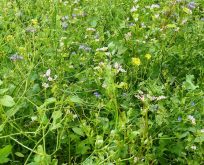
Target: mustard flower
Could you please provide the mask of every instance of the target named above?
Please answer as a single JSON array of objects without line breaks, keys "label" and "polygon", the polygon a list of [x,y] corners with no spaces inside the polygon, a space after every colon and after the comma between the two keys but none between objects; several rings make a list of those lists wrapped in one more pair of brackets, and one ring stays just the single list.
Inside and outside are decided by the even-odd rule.
[{"label": "mustard flower", "polygon": [[146,54],[145,57],[147,60],[150,60],[152,56],[150,55],[152,54]]},{"label": "mustard flower", "polygon": [[132,58],[132,61],[133,65],[139,66],[140,64],[141,66],[141,62],[139,58]]}]

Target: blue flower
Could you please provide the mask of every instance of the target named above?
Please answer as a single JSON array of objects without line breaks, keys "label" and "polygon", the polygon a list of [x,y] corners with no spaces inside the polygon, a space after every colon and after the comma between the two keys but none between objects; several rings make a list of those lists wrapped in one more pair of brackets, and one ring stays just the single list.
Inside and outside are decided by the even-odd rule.
[{"label": "blue flower", "polygon": [[191,2],[188,4],[188,8],[192,10],[196,8],[196,3],[195,2]]},{"label": "blue flower", "polygon": [[94,95],[98,98],[101,96],[98,92],[94,92]]},{"label": "blue flower", "polygon": [[180,122],[182,121],[182,117],[179,116],[178,119],[179,123]]}]

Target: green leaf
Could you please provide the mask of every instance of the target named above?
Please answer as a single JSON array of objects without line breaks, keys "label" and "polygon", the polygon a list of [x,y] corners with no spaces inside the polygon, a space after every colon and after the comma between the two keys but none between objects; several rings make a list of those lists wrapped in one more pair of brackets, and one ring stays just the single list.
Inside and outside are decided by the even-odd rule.
[{"label": "green leaf", "polygon": [[0,95],[1,95],[5,94],[8,90],[8,88],[2,88],[4,89],[0,89]]},{"label": "green leaf", "polygon": [[0,164],[7,163],[10,159],[8,157],[10,153],[11,155],[12,146],[10,145],[5,146],[4,148],[0,149]]},{"label": "green leaf", "polygon": [[18,111],[19,111],[20,107],[21,106],[16,106],[6,111],[7,118],[8,117],[14,116]]},{"label": "green leaf", "polygon": [[7,107],[11,107],[14,106],[15,103],[12,97],[8,95],[4,95],[1,99],[0,97],[0,104]]},{"label": "green leaf", "polygon": [[71,129],[77,134],[81,136],[84,136],[84,133],[81,128],[75,127]]},{"label": "green leaf", "polygon": [[53,121],[51,126],[51,130],[57,129],[57,128],[61,127],[60,121],[62,114],[63,113],[59,110],[60,111],[54,111],[52,115]]},{"label": "green leaf", "polygon": [[184,6],[183,11],[188,14],[192,14],[192,11],[189,9],[185,7]]},{"label": "green leaf", "polygon": [[56,102],[56,98],[52,97],[47,99],[46,99],[44,103],[42,103],[44,104],[39,107],[42,108],[43,108],[51,104]]},{"label": "green leaf", "polygon": [[24,155],[20,152],[15,152],[15,155],[19,157],[24,157]]},{"label": "green leaf", "polygon": [[4,81],[0,80],[0,86],[4,83],[2,82]]},{"label": "green leaf", "polygon": [[194,79],[194,75],[186,75],[186,80],[183,84],[183,87],[188,90],[194,90],[200,86],[198,86],[194,85],[193,81]]},{"label": "green leaf", "polygon": [[83,104],[82,103],[81,97],[80,99],[78,96],[77,96],[71,96],[70,98],[69,96],[69,101],[73,103]]},{"label": "green leaf", "polygon": [[196,137],[194,141],[195,142],[201,143],[204,142],[204,135],[203,135],[199,137]]}]

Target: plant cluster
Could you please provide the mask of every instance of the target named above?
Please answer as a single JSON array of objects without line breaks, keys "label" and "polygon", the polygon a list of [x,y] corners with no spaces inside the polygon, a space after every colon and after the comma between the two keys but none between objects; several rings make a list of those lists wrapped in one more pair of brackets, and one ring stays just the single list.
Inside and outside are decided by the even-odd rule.
[{"label": "plant cluster", "polygon": [[0,164],[8,164],[19,165],[23,164],[34,165],[80,164],[84,165],[163,164],[187,164],[198,165],[204,163],[204,46],[204,0],[198,0],[193,1],[185,0],[89,0],[2,0],[0,4]]}]

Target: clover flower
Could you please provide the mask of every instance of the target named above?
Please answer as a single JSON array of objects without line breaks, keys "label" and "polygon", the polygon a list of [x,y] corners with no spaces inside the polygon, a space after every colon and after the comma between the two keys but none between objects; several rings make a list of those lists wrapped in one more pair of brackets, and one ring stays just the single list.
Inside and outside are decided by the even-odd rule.
[{"label": "clover flower", "polygon": [[137,66],[141,65],[141,62],[139,58],[132,58],[132,64]]}]

